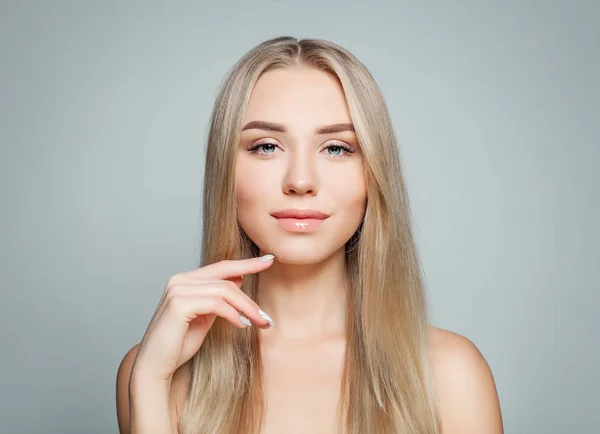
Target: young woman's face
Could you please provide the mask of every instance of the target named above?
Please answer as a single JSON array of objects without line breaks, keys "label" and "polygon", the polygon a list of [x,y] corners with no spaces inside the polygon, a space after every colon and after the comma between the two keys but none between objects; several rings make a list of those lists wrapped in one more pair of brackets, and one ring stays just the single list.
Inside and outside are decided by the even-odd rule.
[{"label": "young woman's face", "polygon": [[[248,236],[264,252],[273,253],[280,262],[300,264],[319,262],[342,248],[359,226],[365,212],[366,198],[362,158],[356,133],[346,126],[333,131],[318,133],[319,129],[337,124],[352,124],[341,85],[336,79],[318,69],[294,68],[271,70],[260,77],[254,88],[244,118],[237,161],[236,186],[240,224]],[[308,210],[324,213],[318,218],[284,218],[276,213],[284,210]],[[278,125],[259,125],[257,121]]]}]

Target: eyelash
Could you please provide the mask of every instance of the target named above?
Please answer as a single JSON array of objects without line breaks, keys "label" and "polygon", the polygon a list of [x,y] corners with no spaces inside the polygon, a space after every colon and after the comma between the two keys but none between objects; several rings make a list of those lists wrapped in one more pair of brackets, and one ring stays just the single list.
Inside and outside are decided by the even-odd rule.
[{"label": "eyelash", "polygon": [[[331,157],[336,158],[344,158],[351,154],[356,152],[346,145],[342,144],[330,144],[324,149],[335,148],[339,148],[345,151],[346,155],[342,154],[336,155],[330,155]],[[260,147],[269,145],[273,146],[277,146],[276,144],[267,142],[265,143],[258,143],[247,150],[252,154],[259,155],[267,155],[272,153],[262,153],[257,151]]]}]

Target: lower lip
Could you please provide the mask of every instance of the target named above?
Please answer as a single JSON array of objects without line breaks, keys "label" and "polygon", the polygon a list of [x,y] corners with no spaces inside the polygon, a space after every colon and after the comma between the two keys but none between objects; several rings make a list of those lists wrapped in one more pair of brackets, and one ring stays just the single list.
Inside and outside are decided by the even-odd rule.
[{"label": "lower lip", "polygon": [[325,219],[313,219],[309,218],[305,219],[285,218],[278,218],[277,220],[280,226],[285,229],[290,231],[297,232],[309,232],[318,229],[324,220]]}]

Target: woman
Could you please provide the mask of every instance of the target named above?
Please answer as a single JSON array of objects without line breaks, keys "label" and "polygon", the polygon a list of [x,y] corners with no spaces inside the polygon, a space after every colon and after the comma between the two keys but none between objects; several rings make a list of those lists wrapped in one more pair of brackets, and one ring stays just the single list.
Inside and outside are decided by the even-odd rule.
[{"label": "woman", "polygon": [[457,334],[428,325],[424,286],[410,223],[410,211],[393,129],[383,96],[367,69],[348,51],[328,41],[279,37],[255,46],[233,67],[223,84],[212,113],[206,158],[201,268],[172,276],[141,343],[126,353],[117,375],[117,410],[121,433],[361,433],[501,434],[502,424],[494,381],[486,361],[472,342]]}]

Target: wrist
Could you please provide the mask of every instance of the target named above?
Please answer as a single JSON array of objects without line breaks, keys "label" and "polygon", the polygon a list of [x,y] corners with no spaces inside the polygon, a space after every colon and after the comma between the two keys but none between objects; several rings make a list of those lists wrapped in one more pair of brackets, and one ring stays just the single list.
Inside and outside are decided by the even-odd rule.
[{"label": "wrist", "polygon": [[150,388],[155,390],[153,391],[158,391],[162,389],[170,391],[172,377],[164,378],[141,365],[134,363],[131,374],[130,381],[130,388]]},{"label": "wrist", "polygon": [[147,393],[160,396],[169,394],[171,386],[171,380],[162,379],[152,375],[149,375],[139,371],[133,371],[131,375],[129,387],[131,395],[137,395],[141,394],[142,396]]}]

